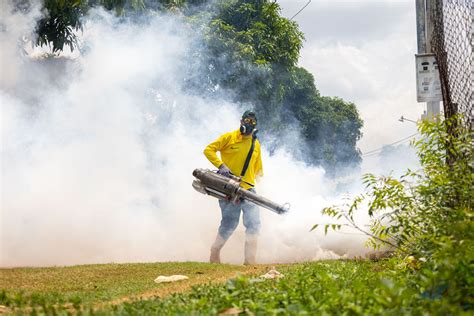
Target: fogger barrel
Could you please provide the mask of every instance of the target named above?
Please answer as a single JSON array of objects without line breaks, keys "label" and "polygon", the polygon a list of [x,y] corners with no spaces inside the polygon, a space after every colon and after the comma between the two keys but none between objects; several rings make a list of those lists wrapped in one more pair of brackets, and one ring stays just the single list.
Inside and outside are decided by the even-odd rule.
[{"label": "fogger barrel", "polygon": [[268,199],[258,195],[241,187],[240,184],[241,179],[235,176],[229,178],[207,169],[195,169],[192,175],[198,179],[194,180],[192,186],[199,192],[205,194],[210,195],[219,199],[227,200],[235,204],[240,203],[241,198],[258,205],[280,214],[288,212],[289,208],[289,204],[280,205]]}]

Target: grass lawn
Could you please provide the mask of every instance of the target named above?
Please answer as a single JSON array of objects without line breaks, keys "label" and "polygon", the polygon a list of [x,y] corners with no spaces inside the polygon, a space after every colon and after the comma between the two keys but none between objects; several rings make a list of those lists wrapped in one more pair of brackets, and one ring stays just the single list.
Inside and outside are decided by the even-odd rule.
[{"label": "grass lawn", "polygon": [[[270,265],[243,266],[200,263],[169,263],[92,265],[58,268],[1,269],[1,290],[0,301],[4,312],[18,314],[31,314],[66,315],[70,314],[97,315],[472,315],[471,305],[461,305],[445,299],[436,293],[419,287],[415,280],[416,271],[400,269],[400,261],[391,259],[377,261],[341,260],[313,262],[288,265],[277,265],[276,269],[285,275],[282,279],[266,280],[257,277],[270,269]],[[152,281],[159,275],[183,274],[189,276],[189,280],[173,283],[157,284]]]},{"label": "grass lawn", "polygon": [[[68,267],[0,269],[0,304],[9,308],[7,309],[53,305],[98,305],[111,302],[115,304],[123,301],[151,297],[162,297],[175,293],[183,292],[198,284],[221,283],[240,274],[262,274],[269,268],[263,265],[249,266],[223,264],[219,265],[205,263],[187,262],[171,262],[169,263],[110,264],[94,265],[84,265]],[[156,284],[153,280],[159,275],[172,275],[178,274],[187,275],[190,279],[177,282]]]}]

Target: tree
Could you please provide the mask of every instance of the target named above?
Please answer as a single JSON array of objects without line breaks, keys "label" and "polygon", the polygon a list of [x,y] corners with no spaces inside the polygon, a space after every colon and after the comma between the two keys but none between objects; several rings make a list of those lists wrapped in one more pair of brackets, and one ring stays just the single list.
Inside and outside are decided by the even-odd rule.
[{"label": "tree", "polygon": [[72,51],[77,45],[76,36],[74,32],[82,29],[81,19],[88,12],[88,3],[84,0],[67,1],[53,0],[44,0],[44,8],[47,14],[43,18],[38,21],[36,31],[38,35],[37,42],[38,45],[51,45],[53,52],[62,51],[65,45],[68,45]]},{"label": "tree", "polygon": [[[75,32],[82,30],[82,21],[91,7],[100,6],[109,11],[115,11],[119,16],[128,12],[143,12],[147,8],[156,10],[167,9],[172,9],[185,6],[187,2],[194,3],[200,3],[204,1],[200,0],[193,0],[189,1],[183,0],[88,0],[72,0],[68,1],[62,0],[43,0],[43,5],[46,15],[38,21],[36,32],[38,36],[37,41],[37,45],[51,45],[53,52],[63,51],[64,46],[69,46],[72,51],[77,47],[77,40]],[[17,4],[24,1],[18,0]]]},{"label": "tree", "polygon": [[216,14],[212,19],[206,35],[207,43],[207,51],[205,55],[209,58],[206,63],[212,71],[209,77],[213,85],[218,84],[224,89],[234,90],[237,101],[256,103],[269,118],[274,116],[278,101],[282,99],[284,87],[280,77],[296,65],[299,55],[299,51],[302,45],[303,35],[298,29],[297,24],[284,18],[279,15],[279,6],[274,2],[259,0],[229,0],[220,2]]},{"label": "tree", "polygon": [[313,75],[303,68],[295,68],[286,83],[287,91],[284,98],[284,115],[294,115],[300,125],[303,136],[308,146],[306,153],[315,164],[322,164],[332,175],[341,173],[341,167],[360,162],[360,153],[355,144],[362,136],[361,130],[363,123],[354,104],[335,97],[329,97],[321,96],[314,84]]}]

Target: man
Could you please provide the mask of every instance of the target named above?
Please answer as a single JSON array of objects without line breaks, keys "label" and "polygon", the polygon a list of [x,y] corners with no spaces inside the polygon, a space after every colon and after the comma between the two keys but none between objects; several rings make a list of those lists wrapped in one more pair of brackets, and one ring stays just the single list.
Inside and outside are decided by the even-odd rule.
[{"label": "man", "polygon": [[[242,117],[239,129],[222,135],[215,141],[210,144],[205,148],[204,153],[211,163],[219,169],[218,173],[225,176],[232,174],[242,178],[240,186],[248,190],[255,192],[254,188],[256,177],[263,175],[260,144],[256,137],[257,116],[253,111],[245,111]],[[228,201],[223,200],[219,200],[219,205],[221,209],[222,218],[216,239],[211,248],[210,263],[220,263],[220,252],[225,243],[238,226],[241,210],[243,214],[243,223],[246,229],[245,252],[245,257],[244,264],[256,264],[257,239],[260,228],[260,219],[258,207],[254,204],[244,200],[238,204],[234,204]],[[217,156],[217,152],[220,152],[221,159]]]}]

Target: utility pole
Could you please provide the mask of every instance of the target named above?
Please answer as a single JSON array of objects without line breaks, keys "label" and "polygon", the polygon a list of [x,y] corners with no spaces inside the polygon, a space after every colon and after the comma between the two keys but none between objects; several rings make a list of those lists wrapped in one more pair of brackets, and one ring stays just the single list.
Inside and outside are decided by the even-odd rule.
[{"label": "utility pole", "polygon": [[431,15],[432,5],[432,0],[416,0],[417,52],[416,56],[417,78],[417,98],[418,102],[427,102],[426,112],[421,118],[426,119],[433,120],[436,116],[440,114],[440,101],[442,101],[442,94],[439,76],[438,65],[431,47],[431,40],[433,32],[432,13]]}]

